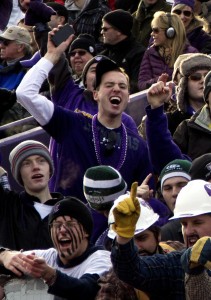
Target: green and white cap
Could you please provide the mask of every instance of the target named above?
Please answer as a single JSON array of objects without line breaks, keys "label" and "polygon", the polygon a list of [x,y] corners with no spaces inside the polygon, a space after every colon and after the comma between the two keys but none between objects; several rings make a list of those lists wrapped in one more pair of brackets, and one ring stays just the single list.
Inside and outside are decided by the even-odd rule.
[{"label": "green and white cap", "polygon": [[124,194],[127,188],[127,184],[124,180],[121,175],[117,170],[110,166],[100,165],[101,166],[90,167],[85,173],[83,181],[83,189],[85,197],[89,204],[93,209],[102,211],[103,210],[109,209],[112,207],[113,203],[119,196]]},{"label": "green and white cap", "polygon": [[163,169],[160,174],[159,179],[161,186],[161,192],[165,181],[166,180],[170,178],[177,177],[183,177],[187,179],[187,180],[191,180],[191,177],[189,171],[190,171],[191,163],[190,161],[186,160],[179,159],[175,159],[167,164]]}]

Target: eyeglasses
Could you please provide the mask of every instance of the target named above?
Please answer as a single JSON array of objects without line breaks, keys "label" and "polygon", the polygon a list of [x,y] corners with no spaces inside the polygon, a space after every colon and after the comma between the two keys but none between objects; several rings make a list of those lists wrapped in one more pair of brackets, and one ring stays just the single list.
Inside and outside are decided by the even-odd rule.
[{"label": "eyeglasses", "polygon": [[2,45],[7,46],[9,45],[13,42],[15,41],[7,40],[0,40],[0,44],[4,44]]},{"label": "eyeglasses", "polygon": [[113,27],[103,27],[102,26],[101,31],[106,32]]},{"label": "eyeglasses", "polygon": [[157,34],[161,31],[166,30],[161,28],[155,27],[153,27],[152,30],[153,33]]},{"label": "eyeglasses", "polygon": [[202,77],[206,78],[205,77],[207,74],[208,73],[204,74],[198,73],[194,73],[192,74],[187,78],[189,78],[193,81],[199,81],[203,78]]},{"label": "eyeglasses", "polygon": [[192,14],[192,12],[187,10],[183,10],[177,9],[172,12],[178,15],[181,15],[182,14],[187,17],[190,17]]},{"label": "eyeglasses", "polygon": [[61,230],[62,226],[64,226],[66,230],[67,227],[69,229],[77,225],[78,223],[75,221],[67,221],[63,223],[61,222],[54,222],[50,224],[50,227],[56,229]]},{"label": "eyeglasses", "polygon": [[72,51],[69,53],[70,57],[74,57],[77,53],[79,56],[83,56],[88,52],[84,50],[79,50],[77,51]]}]

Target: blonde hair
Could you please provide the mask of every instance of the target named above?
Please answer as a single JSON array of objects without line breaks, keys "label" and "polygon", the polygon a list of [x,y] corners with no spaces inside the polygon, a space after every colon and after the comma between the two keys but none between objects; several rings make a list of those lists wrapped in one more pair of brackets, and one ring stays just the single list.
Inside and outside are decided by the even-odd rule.
[{"label": "blonde hair", "polygon": [[171,58],[169,63],[169,67],[173,67],[175,61],[180,54],[183,54],[184,49],[186,42],[186,34],[184,25],[179,16],[175,14],[163,12],[164,11],[159,11],[154,14],[154,17],[151,23],[152,27],[156,27],[167,30],[169,27],[173,27],[175,31],[175,36],[172,38],[168,38],[167,36],[169,48],[171,48]]},{"label": "blonde hair", "polygon": [[[202,26],[204,31],[208,33],[209,33],[209,24],[206,19],[203,18],[198,15],[191,9],[192,13],[192,19],[189,25],[187,26],[186,31],[187,33],[192,31],[193,29],[197,27]],[[178,4],[172,8],[172,14],[174,10],[179,9],[183,10],[187,5],[183,4]]]}]

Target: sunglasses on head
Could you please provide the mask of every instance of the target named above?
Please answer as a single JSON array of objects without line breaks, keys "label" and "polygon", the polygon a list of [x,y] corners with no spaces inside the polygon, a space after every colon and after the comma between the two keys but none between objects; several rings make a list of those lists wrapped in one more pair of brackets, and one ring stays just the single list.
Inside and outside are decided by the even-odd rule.
[{"label": "sunglasses on head", "polygon": [[193,81],[199,81],[203,78],[202,77],[206,78],[205,77],[207,74],[208,73],[204,74],[198,73],[194,73],[192,74],[187,78],[189,78]]},{"label": "sunglasses on head", "polygon": [[178,15],[181,15],[183,13],[184,16],[189,17],[192,15],[192,12],[187,10],[183,10],[177,9],[172,12]]},{"label": "sunglasses on head", "polygon": [[88,52],[84,50],[79,50],[77,51],[72,51],[69,53],[70,57],[74,57],[77,53],[79,56],[83,56]]}]

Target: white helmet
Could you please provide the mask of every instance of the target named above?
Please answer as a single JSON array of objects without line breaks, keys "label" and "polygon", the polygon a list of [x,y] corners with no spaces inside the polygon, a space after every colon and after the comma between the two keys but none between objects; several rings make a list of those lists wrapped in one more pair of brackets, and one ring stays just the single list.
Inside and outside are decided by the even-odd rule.
[{"label": "white helmet", "polygon": [[[136,225],[136,229],[134,235],[136,235],[142,232],[147,229],[151,226],[159,219],[159,215],[153,211],[153,210],[147,202],[140,198],[138,198],[140,205],[141,211],[140,216],[138,220]],[[116,235],[116,234],[113,230],[111,224],[113,224],[115,220],[114,219],[113,210],[119,202],[123,201],[127,196],[128,199],[129,194],[128,194],[120,196],[116,201],[115,199],[114,204],[111,209],[109,213],[108,220],[109,229],[108,233],[108,237],[112,239],[114,239]]]},{"label": "white helmet", "polygon": [[191,217],[200,215],[208,213],[211,213],[211,183],[207,182],[203,180],[192,180],[184,187],[182,188],[177,197],[174,212],[174,216],[169,220],[174,219],[176,219],[186,217]]}]

